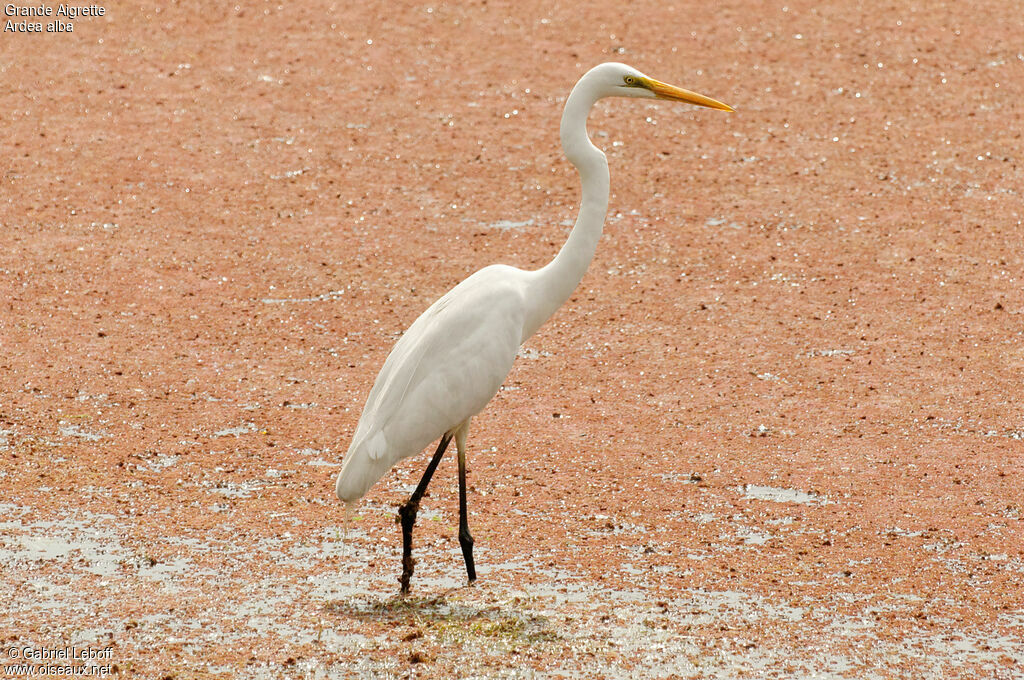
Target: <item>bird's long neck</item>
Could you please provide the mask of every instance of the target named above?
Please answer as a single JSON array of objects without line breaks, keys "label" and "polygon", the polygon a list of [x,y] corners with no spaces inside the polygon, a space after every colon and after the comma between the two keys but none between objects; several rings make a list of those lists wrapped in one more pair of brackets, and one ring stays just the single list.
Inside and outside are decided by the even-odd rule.
[{"label": "bird's long neck", "polygon": [[522,339],[526,340],[566,301],[581,281],[592,260],[603,229],[609,198],[609,172],[605,155],[589,141],[586,128],[587,115],[598,97],[584,79],[577,84],[567,100],[561,121],[560,136],[563,150],[567,158],[578,170],[582,187],[582,198],[576,222],[566,242],[556,256],[549,264],[533,273],[527,299],[531,307],[528,311]]}]

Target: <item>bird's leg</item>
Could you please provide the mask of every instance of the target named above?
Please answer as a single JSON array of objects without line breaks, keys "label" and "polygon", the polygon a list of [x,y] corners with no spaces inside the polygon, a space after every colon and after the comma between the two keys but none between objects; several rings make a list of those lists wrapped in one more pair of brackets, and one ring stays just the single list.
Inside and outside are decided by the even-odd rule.
[{"label": "bird's leg", "polygon": [[410,581],[414,568],[414,561],[411,554],[412,546],[412,530],[415,523],[420,501],[452,437],[452,433],[446,433],[441,439],[434,455],[427,467],[419,483],[408,501],[399,507],[398,518],[402,526],[403,542],[403,571],[400,578],[401,594],[406,596],[409,592]]},{"label": "bird's leg", "polygon": [[469,583],[473,583],[476,579],[475,567],[472,552],[474,541],[469,531],[468,522],[466,479],[466,438],[468,431],[468,420],[456,433],[456,442],[458,458],[459,500],[460,521],[459,530],[459,540],[467,571]]}]

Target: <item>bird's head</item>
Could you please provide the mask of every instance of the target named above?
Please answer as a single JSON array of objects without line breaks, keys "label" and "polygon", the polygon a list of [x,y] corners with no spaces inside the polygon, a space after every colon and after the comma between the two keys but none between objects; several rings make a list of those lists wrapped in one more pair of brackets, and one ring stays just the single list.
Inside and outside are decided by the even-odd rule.
[{"label": "bird's head", "polygon": [[735,110],[728,105],[706,96],[656,80],[625,64],[611,62],[602,64],[592,69],[586,76],[587,81],[592,78],[598,89],[598,98],[613,96],[639,98],[649,98],[676,101],[731,112]]}]

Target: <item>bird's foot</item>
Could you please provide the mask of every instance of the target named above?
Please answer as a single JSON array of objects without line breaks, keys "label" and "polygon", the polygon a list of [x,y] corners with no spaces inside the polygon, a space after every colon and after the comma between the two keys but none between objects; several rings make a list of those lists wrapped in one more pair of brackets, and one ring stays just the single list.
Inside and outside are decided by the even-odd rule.
[{"label": "bird's foot", "polygon": [[412,531],[418,510],[419,503],[411,500],[400,506],[398,512],[398,519],[402,527],[403,541],[403,557],[402,561],[403,569],[401,577],[399,579],[401,596],[409,595],[411,577],[414,571],[415,560],[412,556]]},{"label": "bird's foot", "polygon": [[460,530],[459,539],[467,571],[468,581],[471,585],[476,579],[475,565],[472,552],[474,541],[471,535],[469,534],[468,529]]}]

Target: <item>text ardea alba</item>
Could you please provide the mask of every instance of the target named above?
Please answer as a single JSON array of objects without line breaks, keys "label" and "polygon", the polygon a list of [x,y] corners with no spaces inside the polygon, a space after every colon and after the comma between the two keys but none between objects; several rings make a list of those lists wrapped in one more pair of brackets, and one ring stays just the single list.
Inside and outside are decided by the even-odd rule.
[{"label": "text ardea alba", "polygon": [[336,495],[350,507],[398,461],[418,453],[439,437],[440,443],[411,498],[398,510],[403,532],[403,571],[400,581],[402,594],[408,593],[414,563],[411,554],[412,531],[420,501],[441,458],[453,436],[457,445],[460,504],[459,538],[470,583],[476,579],[466,507],[466,439],[471,418],[482,410],[496,393],[512,367],[518,348],[565,302],[582,279],[592,259],[603,228],[609,197],[609,174],[606,156],[590,142],[586,129],[587,115],[597,100],[613,96],[671,100],[728,111],[733,108],[708,97],[657,81],[624,64],[604,63],[590,70],[577,82],[566,102],[559,131],[565,156],[577,169],[582,183],[582,200],[577,220],[564,246],[549,264],[534,272],[503,265],[491,265],[472,274],[431,305],[405,332],[387,358],[371,390],[336,483]]}]

